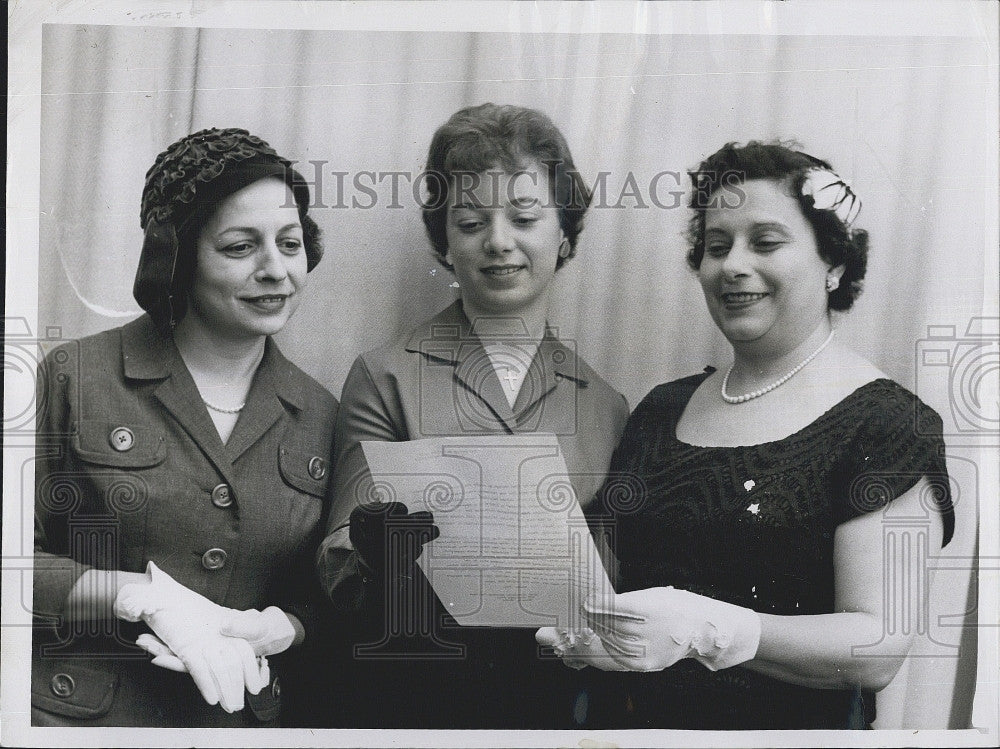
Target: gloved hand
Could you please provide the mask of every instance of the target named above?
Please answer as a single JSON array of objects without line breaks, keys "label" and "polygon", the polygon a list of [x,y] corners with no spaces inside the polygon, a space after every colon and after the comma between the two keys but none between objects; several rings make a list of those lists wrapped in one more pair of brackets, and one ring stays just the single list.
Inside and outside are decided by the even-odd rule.
[{"label": "gloved hand", "polygon": [[364,504],[354,509],[350,516],[349,537],[362,562],[377,580],[387,577],[412,575],[412,568],[422,551],[423,545],[435,539],[440,535],[440,531],[433,523],[433,514],[428,511],[409,513],[405,504],[398,502]]},{"label": "gloved hand", "polygon": [[277,607],[271,606],[261,611],[254,609],[240,611],[236,610],[229,610],[224,619],[220,631],[225,636],[241,638],[248,641],[257,656],[265,656],[280,653],[289,648],[294,640],[296,632],[287,614]]},{"label": "gloved hand", "polygon": [[241,638],[223,636],[220,632],[227,610],[175,581],[150,561],[147,570],[150,584],[131,583],[123,586],[117,595],[114,606],[115,616],[130,621],[144,621],[185,667],[208,704],[218,704],[228,712],[240,711],[244,705],[243,693],[244,687],[255,695],[268,683],[249,643]]},{"label": "gloved hand", "polygon": [[671,587],[659,587],[620,594],[601,599],[588,599],[582,607],[588,623],[603,641],[608,653],[617,661],[632,670],[653,671],[670,667],[683,658],[692,657],[713,671],[737,665],[755,657],[761,634],[761,619],[755,611]]},{"label": "gloved hand", "polygon": [[[148,633],[143,633],[136,639],[136,644],[153,656],[151,663],[165,669],[181,673],[188,673],[187,667],[166,644],[155,635]],[[261,655],[257,659],[260,679],[266,684],[270,682],[270,673],[268,661],[265,656]]]},{"label": "gloved hand", "polygon": [[592,629],[587,628],[577,631],[552,627],[542,627],[535,633],[536,641],[541,645],[551,647],[566,666],[578,670],[590,665],[605,671],[626,671],[630,670],[609,655],[601,640]]}]

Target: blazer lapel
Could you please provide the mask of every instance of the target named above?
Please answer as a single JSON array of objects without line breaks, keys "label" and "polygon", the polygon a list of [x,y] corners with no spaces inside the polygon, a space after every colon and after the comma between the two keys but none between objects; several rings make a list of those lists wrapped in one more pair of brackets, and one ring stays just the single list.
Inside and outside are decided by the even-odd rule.
[{"label": "blazer lapel", "polygon": [[264,435],[286,412],[283,400],[300,409],[303,405],[300,392],[289,375],[290,365],[269,337],[265,344],[265,352],[254,378],[244,409],[225,447],[226,452],[234,462]]},{"label": "blazer lapel", "polygon": [[200,398],[197,387],[181,361],[180,366],[173,369],[170,376],[153,393],[163,406],[181,425],[195,443],[222,474],[230,484],[234,483],[234,474],[232,462],[226,452],[217,430]]},{"label": "blazer lapel", "polygon": [[581,386],[586,388],[587,382],[577,371],[577,359],[575,353],[559,341],[554,332],[547,328],[545,336],[539,345],[516,399],[513,410],[520,425],[529,418],[537,404],[557,387],[561,380],[569,380],[574,387]]},{"label": "blazer lapel", "polygon": [[473,332],[459,300],[416,329],[409,339],[405,347],[407,351],[421,354],[425,360],[422,365],[427,366],[430,360],[434,360],[433,367],[448,364],[454,367],[453,376],[456,383],[472,402],[466,407],[461,404],[455,404],[460,411],[464,411],[477,426],[482,426],[481,420],[475,418],[475,412],[481,408],[486,410],[512,434],[516,427],[516,419],[491,362],[479,339]]},{"label": "blazer lapel", "polygon": [[196,386],[170,336],[159,331],[149,317],[145,315],[122,328],[122,352],[124,373],[127,378],[145,380],[163,380],[153,391],[153,395],[183,428],[229,483],[233,483],[234,475],[232,462],[202,401]]},{"label": "blazer lapel", "polygon": [[464,342],[458,353],[459,357],[455,367],[455,377],[470,397],[479,399],[512,433],[516,426],[515,416],[496,373],[491,360],[476,337],[474,343]]}]

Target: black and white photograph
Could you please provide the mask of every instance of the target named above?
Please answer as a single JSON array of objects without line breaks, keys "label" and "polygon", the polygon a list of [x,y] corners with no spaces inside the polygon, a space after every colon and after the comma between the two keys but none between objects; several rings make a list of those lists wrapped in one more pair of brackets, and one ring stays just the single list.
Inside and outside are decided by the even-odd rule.
[{"label": "black and white photograph", "polygon": [[45,2],[8,4],[7,183],[4,338],[2,658],[0,741],[4,746],[478,746],[497,747],[798,746],[996,746],[1000,741],[1000,213],[998,45],[1000,4],[970,0],[619,2],[200,0]]}]

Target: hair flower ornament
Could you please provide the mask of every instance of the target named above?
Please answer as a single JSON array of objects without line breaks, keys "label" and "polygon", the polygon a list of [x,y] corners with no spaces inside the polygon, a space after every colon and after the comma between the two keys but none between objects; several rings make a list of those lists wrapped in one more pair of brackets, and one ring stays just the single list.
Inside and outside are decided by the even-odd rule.
[{"label": "hair flower ornament", "polygon": [[850,187],[849,183],[831,170],[823,168],[814,168],[807,171],[801,189],[801,195],[812,197],[813,207],[818,210],[831,210],[848,228],[856,220],[861,208],[861,202]]}]

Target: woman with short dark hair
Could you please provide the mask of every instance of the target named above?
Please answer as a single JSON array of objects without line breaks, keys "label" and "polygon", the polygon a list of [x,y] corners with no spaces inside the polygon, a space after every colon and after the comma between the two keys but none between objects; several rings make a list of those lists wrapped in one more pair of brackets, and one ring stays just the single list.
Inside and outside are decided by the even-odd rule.
[{"label": "woman with short dark hair", "polygon": [[[867,259],[867,234],[853,225],[861,205],[850,186],[823,161],[784,145],[752,142],[744,146],[728,144],[692,172],[689,264],[695,270],[713,320],[732,345],[734,362],[723,371],[713,369],[656,387],[632,413],[609,470],[631,474],[640,490],[625,499],[605,491],[588,516],[610,536],[620,564],[616,595],[584,605],[591,631],[569,638],[550,628],[538,631],[539,641],[552,646],[574,667],[594,666],[609,671],[591,726],[721,729],[819,729],[868,727],[874,718],[874,693],[888,684],[906,657],[925,603],[926,557],[951,539],[954,523],[939,415],[856,353],[835,342],[831,311],[849,309],[860,290]],[[909,518],[911,524],[886,537],[885,516]]]},{"label": "woman with short dark hair", "polygon": [[[429,195],[423,217],[436,255],[459,281],[459,300],[391,343],[357,358],[345,382],[336,430],[337,464],[329,534],[320,549],[319,568],[326,589],[339,607],[367,615],[367,657],[352,649],[351,696],[361,702],[348,712],[357,726],[464,728],[572,727],[587,703],[557,661],[541,659],[530,630],[461,627],[448,615],[414,561],[437,531],[429,512],[411,512],[402,502],[370,503],[377,495],[360,442],[367,440],[398,442],[430,437],[552,433],[557,436],[577,498],[587,507],[602,483],[611,452],[627,416],[625,400],[546,324],[555,274],[573,254],[589,199],[561,133],[545,114],[522,107],[485,104],[457,111],[433,136],[427,163]],[[387,555],[388,522],[406,530],[406,538]]]}]

